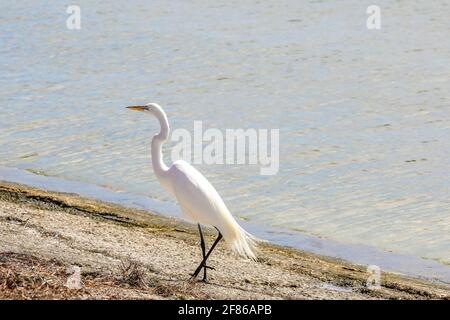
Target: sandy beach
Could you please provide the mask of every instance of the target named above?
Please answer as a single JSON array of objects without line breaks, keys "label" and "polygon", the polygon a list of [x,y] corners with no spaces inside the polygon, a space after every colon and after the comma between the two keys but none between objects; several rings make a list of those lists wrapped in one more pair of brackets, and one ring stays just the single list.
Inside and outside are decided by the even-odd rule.
[{"label": "sandy beach", "polygon": [[[235,256],[221,243],[211,257],[210,265],[216,269],[208,271],[209,282],[189,281],[192,272],[198,264],[201,256],[196,226],[175,219],[83,198],[73,194],[49,192],[16,184],[1,182],[0,190],[0,299],[7,299],[450,299],[450,290],[448,286],[389,273],[382,273],[380,290],[367,289],[366,282],[369,276],[365,266],[358,266],[345,262],[267,243],[262,244],[260,256],[257,262],[247,261]],[[80,268],[81,288],[70,289],[66,285],[75,265]],[[214,233],[211,229],[207,239],[209,245],[213,241]]]}]

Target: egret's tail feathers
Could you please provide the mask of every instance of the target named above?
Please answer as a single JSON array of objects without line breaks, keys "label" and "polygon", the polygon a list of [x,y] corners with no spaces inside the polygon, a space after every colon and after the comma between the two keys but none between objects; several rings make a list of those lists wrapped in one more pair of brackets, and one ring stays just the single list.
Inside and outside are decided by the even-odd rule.
[{"label": "egret's tail feathers", "polygon": [[238,229],[234,233],[230,240],[225,237],[225,239],[229,244],[232,250],[236,253],[245,258],[251,259],[256,261],[258,252],[257,243],[258,239],[253,236],[244,230],[243,228],[236,224]]}]

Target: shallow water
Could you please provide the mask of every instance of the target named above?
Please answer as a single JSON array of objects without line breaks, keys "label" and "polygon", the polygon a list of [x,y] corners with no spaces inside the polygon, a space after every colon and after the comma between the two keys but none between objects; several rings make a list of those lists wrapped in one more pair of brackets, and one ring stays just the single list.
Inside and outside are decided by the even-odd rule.
[{"label": "shallow water", "polygon": [[[132,1],[120,5],[104,1],[77,1],[82,11],[82,30],[66,30],[66,7],[57,1],[0,4],[0,165],[18,168],[93,184],[173,203],[156,181],[150,166],[149,141],[158,128],[156,121],[125,110],[124,106],[154,101],[165,107],[172,127],[193,130],[193,120],[202,120],[205,128],[280,128],[280,170],[276,176],[260,176],[258,166],[234,165],[196,165],[217,188],[234,214],[252,223],[355,245],[365,245],[404,254],[450,263],[449,137],[450,133],[450,45],[448,17],[450,6],[447,1],[377,1],[382,11],[382,30],[366,29],[366,4],[356,1],[252,1],[232,3]],[[167,156],[173,143],[164,148]]]}]

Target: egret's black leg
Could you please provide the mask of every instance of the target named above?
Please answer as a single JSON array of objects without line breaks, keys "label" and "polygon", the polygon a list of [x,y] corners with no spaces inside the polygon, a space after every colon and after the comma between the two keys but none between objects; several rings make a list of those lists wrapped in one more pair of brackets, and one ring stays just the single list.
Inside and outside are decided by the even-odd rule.
[{"label": "egret's black leg", "polygon": [[209,268],[211,267],[206,266],[206,262],[213,250],[217,244],[222,238],[222,235],[219,230],[219,234],[217,238],[211,247],[206,255],[203,260],[197,268],[192,276],[192,278],[194,278],[198,275],[202,268],[202,267]]},{"label": "egret's black leg", "polygon": [[[206,253],[206,248],[204,239],[202,231],[201,226],[202,225],[198,224],[198,227],[200,235],[201,242],[200,243],[202,251],[202,256],[204,261],[205,261]],[[207,279],[206,268],[207,270],[206,265],[204,265],[203,270],[204,270],[203,281],[206,281]]]}]

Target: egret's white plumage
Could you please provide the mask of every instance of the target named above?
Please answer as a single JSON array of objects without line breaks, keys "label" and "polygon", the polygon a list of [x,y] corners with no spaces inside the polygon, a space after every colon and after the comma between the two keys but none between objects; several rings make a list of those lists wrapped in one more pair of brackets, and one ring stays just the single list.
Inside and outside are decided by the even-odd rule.
[{"label": "egret's white plumage", "polygon": [[233,217],[215,188],[211,184],[200,172],[188,163],[181,160],[177,161],[169,168],[164,164],[162,154],[162,144],[168,139],[170,130],[166,114],[158,104],[150,103],[145,106],[133,107],[128,107],[131,109],[148,112],[154,115],[159,121],[161,128],[160,132],[153,137],[151,149],[152,159],[152,164],[154,172],[164,189],[175,196],[186,218],[194,222],[206,225],[210,225],[216,227],[223,236],[226,242],[233,251],[244,257],[252,259],[256,259],[256,251],[255,238],[243,229]]},{"label": "egret's white plumage", "polygon": [[254,248],[255,244],[253,239],[236,221],[215,189],[201,173],[185,161],[179,160],[172,165],[168,172],[174,178],[173,193],[181,207],[184,214],[190,220],[201,224],[214,226],[220,231],[226,241],[230,246],[232,250],[245,257],[256,259]]}]

